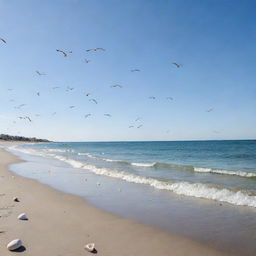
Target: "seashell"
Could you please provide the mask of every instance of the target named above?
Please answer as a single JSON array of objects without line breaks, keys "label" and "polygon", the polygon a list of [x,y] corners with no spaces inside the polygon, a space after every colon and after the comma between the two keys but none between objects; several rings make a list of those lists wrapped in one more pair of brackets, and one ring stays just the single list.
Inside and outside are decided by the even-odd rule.
[{"label": "seashell", "polygon": [[25,213],[21,213],[20,216],[19,214],[17,218],[20,220],[28,220],[28,218],[26,214]]},{"label": "seashell", "polygon": [[19,199],[17,197],[13,197],[13,201],[18,202],[19,202]]},{"label": "seashell", "polygon": [[12,240],[12,241],[8,243],[7,248],[9,251],[12,251],[17,249],[21,247],[22,245],[22,241],[19,239],[14,239],[16,240]]},{"label": "seashell", "polygon": [[93,252],[95,249],[95,244],[94,243],[90,243],[84,246],[85,250],[87,250],[89,252]]}]

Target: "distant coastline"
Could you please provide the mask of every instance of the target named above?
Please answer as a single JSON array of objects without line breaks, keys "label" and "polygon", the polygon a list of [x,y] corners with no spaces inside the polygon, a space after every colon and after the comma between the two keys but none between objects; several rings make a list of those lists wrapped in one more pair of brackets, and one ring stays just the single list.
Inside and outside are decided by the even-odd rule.
[{"label": "distant coastline", "polygon": [[14,136],[6,134],[0,134],[0,142],[1,140],[6,141],[16,141],[33,142],[52,142],[46,139],[40,139],[33,137],[28,137],[18,136]]}]

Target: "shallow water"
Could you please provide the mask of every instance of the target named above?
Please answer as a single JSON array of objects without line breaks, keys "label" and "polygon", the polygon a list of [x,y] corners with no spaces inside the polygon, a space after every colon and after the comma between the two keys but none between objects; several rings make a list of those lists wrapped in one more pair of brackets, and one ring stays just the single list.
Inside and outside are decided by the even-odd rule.
[{"label": "shallow water", "polygon": [[[90,203],[109,212],[162,228],[171,232],[186,236],[232,252],[241,255],[255,255],[256,251],[256,210],[254,204],[255,178],[228,174],[221,174],[209,172],[199,173],[194,171],[194,166],[235,172],[256,173],[253,164],[256,159],[248,154],[250,150],[254,151],[251,155],[255,154],[255,145],[245,142],[246,161],[231,156],[231,152],[226,152],[224,157],[217,154],[219,145],[207,151],[206,155],[212,154],[211,158],[222,159],[213,165],[214,160],[209,158],[196,160],[197,153],[190,153],[195,157],[188,157],[188,150],[192,151],[192,146],[176,145],[175,151],[170,145],[160,148],[148,150],[154,143],[144,146],[139,145],[117,146],[118,149],[112,149],[116,146],[111,143],[96,145],[90,145],[90,143],[76,143],[60,144],[56,143],[25,146],[25,147],[10,149],[28,162],[13,165],[11,169],[19,175],[33,178],[66,192],[82,196]],[[233,143],[232,153],[238,154]],[[168,189],[173,183],[177,190]],[[233,200],[229,203],[223,203],[224,199]],[[242,201],[246,205],[252,206],[237,206]],[[241,142],[238,142],[239,148],[241,156]],[[171,161],[174,154],[178,159]],[[184,158],[183,163],[181,159],[182,153]],[[208,192],[210,200],[206,199]],[[200,154],[197,144],[196,150]],[[224,166],[230,166],[224,170]],[[212,200],[214,196],[217,200]],[[173,154],[169,153],[173,150]]]}]

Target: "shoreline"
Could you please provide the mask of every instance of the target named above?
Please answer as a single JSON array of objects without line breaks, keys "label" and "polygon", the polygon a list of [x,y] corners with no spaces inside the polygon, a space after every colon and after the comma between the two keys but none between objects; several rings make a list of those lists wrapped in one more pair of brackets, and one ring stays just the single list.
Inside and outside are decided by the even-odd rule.
[{"label": "shoreline", "polygon": [[[211,256],[224,255],[228,254],[187,238],[173,235],[154,227],[147,226],[137,222],[110,214],[90,205],[81,197],[68,194],[56,190],[47,185],[38,182],[34,180],[13,174],[7,167],[11,164],[22,162],[19,158],[0,148],[0,185],[1,202],[0,221],[1,231],[5,232],[0,234],[0,255],[11,255],[12,253],[7,251],[6,244],[13,239],[20,238],[24,243],[26,250],[21,254],[26,255],[85,255],[86,251],[82,248],[86,243],[95,242],[98,255],[156,255],[184,255],[188,253],[192,255],[206,254]],[[17,220],[17,215],[25,211],[29,217],[29,221],[24,222]],[[15,195],[20,199],[20,203],[16,203],[11,200]]]}]

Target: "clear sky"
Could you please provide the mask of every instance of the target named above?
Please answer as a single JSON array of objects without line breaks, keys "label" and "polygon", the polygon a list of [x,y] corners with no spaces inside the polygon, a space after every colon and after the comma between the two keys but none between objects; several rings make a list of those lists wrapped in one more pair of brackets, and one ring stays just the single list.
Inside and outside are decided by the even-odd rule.
[{"label": "clear sky", "polygon": [[[0,38],[5,39],[7,43],[0,41],[0,133],[48,138],[52,140],[79,141],[148,140],[240,139],[256,138],[256,36],[255,1],[217,0],[89,0],[0,0]],[[60,49],[73,52],[67,58],[55,50]],[[106,51],[86,52],[87,48],[103,47]],[[33,122],[17,118],[21,116],[29,116]],[[111,88],[112,84],[121,84],[122,88]],[[183,64],[179,69],[171,62]],[[36,70],[47,74],[40,76],[36,74]],[[131,72],[131,69],[140,69],[140,72]],[[97,105],[88,99],[97,99]],[[19,109],[14,108],[22,104],[27,104]],[[68,86],[75,89],[66,92]],[[103,116],[110,113],[112,117]],[[85,58],[91,60],[87,64]],[[87,119],[85,114],[91,114]],[[85,93],[92,93],[88,97]],[[61,88],[51,89],[56,86]]]}]

